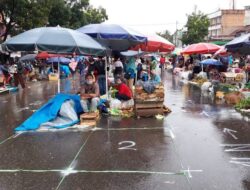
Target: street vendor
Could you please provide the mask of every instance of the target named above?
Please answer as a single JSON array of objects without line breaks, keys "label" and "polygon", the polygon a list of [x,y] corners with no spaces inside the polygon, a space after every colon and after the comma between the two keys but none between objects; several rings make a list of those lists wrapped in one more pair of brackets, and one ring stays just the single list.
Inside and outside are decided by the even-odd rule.
[{"label": "street vendor", "polygon": [[158,74],[157,75],[155,71],[151,71],[151,81],[155,83],[153,84],[157,84],[156,85],[160,83],[161,83],[161,79],[159,75]]},{"label": "street vendor", "polygon": [[131,99],[132,97],[132,92],[130,88],[124,83],[123,83],[121,78],[119,77],[118,76],[115,80],[115,84],[114,86],[118,91],[117,93],[116,91],[115,98],[117,98],[118,100],[122,100],[126,101]]},{"label": "street vendor", "polygon": [[86,80],[84,84],[81,88],[81,93],[80,91],[81,97],[81,104],[84,112],[95,112],[97,109],[97,105],[98,107],[100,93],[99,92],[99,87],[97,83],[95,82],[94,77],[93,75],[89,73],[89,74],[86,75]]}]

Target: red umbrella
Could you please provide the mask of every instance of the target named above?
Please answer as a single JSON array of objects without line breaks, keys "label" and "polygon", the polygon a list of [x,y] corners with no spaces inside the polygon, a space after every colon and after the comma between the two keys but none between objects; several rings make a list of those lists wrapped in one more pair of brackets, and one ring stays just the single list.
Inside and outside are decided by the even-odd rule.
[{"label": "red umbrella", "polygon": [[131,49],[137,51],[139,50],[147,52],[170,52],[174,50],[175,48],[175,46],[170,42],[164,38],[158,35],[154,34],[155,35],[147,35],[147,42],[143,44],[140,44],[133,48]]},{"label": "red umbrella", "polygon": [[217,51],[216,51],[214,55],[216,56],[219,55],[224,56],[228,55],[227,48],[226,50],[225,46],[221,46],[221,48]]},{"label": "red umbrella", "polygon": [[66,55],[54,54],[49,54],[49,53],[45,51],[43,52],[42,52],[38,54],[37,53],[36,59],[45,59],[53,57],[61,57]]},{"label": "red umbrella", "polygon": [[215,44],[207,43],[196,43],[198,44],[193,44],[186,47],[181,53],[182,54],[203,54],[214,53],[220,49],[221,47]]}]

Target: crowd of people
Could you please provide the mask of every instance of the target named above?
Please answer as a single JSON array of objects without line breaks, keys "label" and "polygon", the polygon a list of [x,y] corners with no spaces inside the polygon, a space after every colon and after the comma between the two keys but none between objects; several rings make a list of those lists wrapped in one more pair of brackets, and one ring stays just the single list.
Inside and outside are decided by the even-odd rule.
[{"label": "crowd of people", "polygon": [[[107,74],[105,67],[105,61],[103,57],[98,57],[95,61],[92,57],[88,59],[90,65],[86,66],[87,70],[85,78],[85,81],[81,85],[80,93],[82,100],[82,105],[84,112],[95,111],[97,110],[98,104],[101,96],[106,94],[106,76],[110,76],[107,81],[108,81],[108,88],[112,88],[116,90],[115,91],[114,98],[123,101],[127,101],[133,98],[134,94],[133,86],[137,83],[142,82],[151,81],[158,84],[161,82],[161,77],[157,74],[156,69],[158,63],[153,56],[147,59],[142,58],[138,57],[128,57],[128,58],[115,55],[107,69]],[[112,72],[112,76],[108,75]]]},{"label": "crowd of people", "polygon": [[[114,98],[122,101],[126,101],[132,99],[134,95],[134,85],[139,82],[151,81],[155,83],[160,83],[161,79],[156,70],[158,62],[154,56],[148,57],[140,57],[136,56],[132,57],[125,57],[120,55],[116,55],[108,60],[109,63],[106,68],[105,57],[84,57],[81,59],[72,54],[71,58],[71,62],[76,63],[73,67],[71,63],[64,65],[60,65],[60,73],[61,77],[70,77],[75,78],[76,73],[79,73],[80,87],[81,87],[79,91],[82,99],[82,106],[85,112],[96,110],[101,96],[107,94],[107,87],[110,88],[117,89]],[[20,83],[20,86],[25,89],[27,80],[42,80],[43,78],[48,79],[49,73],[58,73],[58,64],[50,64],[46,63],[46,60],[22,61],[16,57],[14,58],[9,58],[1,62],[0,67],[0,74],[3,78],[2,85],[4,86],[9,85],[18,87]],[[163,64],[162,57],[160,63],[160,67],[163,68],[165,63],[165,58]],[[109,83],[106,85],[106,80]]]}]

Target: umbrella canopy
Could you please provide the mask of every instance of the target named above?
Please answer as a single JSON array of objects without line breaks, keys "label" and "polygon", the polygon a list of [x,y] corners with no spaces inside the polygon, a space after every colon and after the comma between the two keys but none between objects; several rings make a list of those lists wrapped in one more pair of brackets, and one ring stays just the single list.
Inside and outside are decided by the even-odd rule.
[{"label": "umbrella canopy", "polygon": [[147,40],[146,36],[129,28],[115,24],[107,24],[103,23],[101,24],[93,24],[87,25],[78,29],[77,30],[94,38],[98,41],[103,44],[107,47],[115,51],[123,51],[127,50],[131,47],[136,45],[140,43],[146,42]]},{"label": "umbrella canopy", "polygon": [[175,46],[170,42],[164,38],[158,35],[154,34],[155,35],[147,35],[147,41],[146,43],[137,45],[135,48],[131,48],[134,50],[141,50],[147,52],[170,52],[174,50],[175,48]]},{"label": "umbrella canopy", "polygon": [[34,61],[36,57],[36,54],[28,54],[26,55],[25,55],[18,60],[22,61]]},{"label": "umbrella canopy", "polygon": [[13,37],[8,40],[3,44],[7,50],[12,51],[47,51],[51,53],[70,53],[83,54],[96,55],[104,53],[105,48],[97,42],[88,36],[83,34],[80,32],[65,28],[59,27],[43,27],[39,28],[32,29]]},{"label": "umbrella canopy", "polygon": [[206,59],[200,62],[202,65],[214,65],[219,66],[223,64],[218,60],[214,59]]},{"label": "umbrella canopy", "polygon": [[53,57],[62,57],[66,55],[58,54],[49,54],[48,52],[44,51],[39,53],[38,53],[36,57],[36,59],[47,59]]},{"label": "umbrella canopy", "polygon": [[47,62],[48,63],[57,63],[68,64],[72,61],[70,59],[63,57],[52,57],[48,59]]},{"label": "umbrella canopy", "polygon": [[121,56],[122,55],[126,57],[131,57],[141,55],[145,54],[143,53],[145,52],[140,52],[132,50],[128,50],[128,51],[121,52]]},{"label": "umbrella canopy", "polygon": [[243,35],[227,43],[225,46],[227,49],[227,51],[235,53],[237,52],[241,54],[248,55],[250,55],[250,33]]},{"label": "umbrella canopy", "polygon": [[225,46],[221,46],[221,48],[217,51],[215,52],[214,56],[215,56],[219,55],[224,56],[228,55],[227,48],[226,50]]},{"label": "umbrella canopy", "polygon": [[170,54],[176,55],[180,55],[182,51],[182,48],[175,48],[173,52]]},{"label": "umbrella canopy", "polygon": [[214,53],[220,49],[221,47],[217,45],[208,43],[196,43],[198,44],[193,44],[186,47],[181,53],[184,54],[203,54]]}]

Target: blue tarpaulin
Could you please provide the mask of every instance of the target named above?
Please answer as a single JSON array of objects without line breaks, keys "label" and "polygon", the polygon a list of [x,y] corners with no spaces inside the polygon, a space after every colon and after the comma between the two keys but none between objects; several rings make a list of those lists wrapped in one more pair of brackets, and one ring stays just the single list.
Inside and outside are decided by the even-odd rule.
[{"label": "blue tarpaulin", "polygon": [[[80,96],[76,95],[61,94],[57,94],[54,98],[50,99],[47,103],[38,110],[29,118],[23,123],[14,130],[16,131],[20,131],[35,130],[39,128],[41,124],[51,121],[57,118],[58,116],[58,114],[62,105],[65,101],[72,100],[74,103],[74,109],[77,114],[78,114],[84,111],[83,110],[80,103]],[[62,128],[62,126],[57,126],[54,128]],[[67,125],[64,126],[67,127]]]}]

